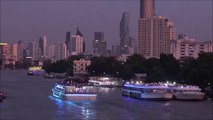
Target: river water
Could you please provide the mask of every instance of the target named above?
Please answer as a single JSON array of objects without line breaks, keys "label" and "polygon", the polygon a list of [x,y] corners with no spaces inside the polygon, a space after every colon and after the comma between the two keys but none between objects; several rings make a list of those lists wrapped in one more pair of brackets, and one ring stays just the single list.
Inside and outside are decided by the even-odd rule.
[{"label": "river water", "polygon": [[140,100],[121,96],[121,88],[98,88],[98,95],[96,101],[63,101],[59,99],[52,97],[52,92],[51,90],[55,83],[56,82],[61,80],[57,79],[44,79],[43,77],[35,76],[26,76],[27,71],[23,70],[1,70],[1,89],[7,94],[7,98],[3,100],[0,104],[0,120],[95,120],[160,120],[213,120],[213,100],[199,101],[156,101]]}]

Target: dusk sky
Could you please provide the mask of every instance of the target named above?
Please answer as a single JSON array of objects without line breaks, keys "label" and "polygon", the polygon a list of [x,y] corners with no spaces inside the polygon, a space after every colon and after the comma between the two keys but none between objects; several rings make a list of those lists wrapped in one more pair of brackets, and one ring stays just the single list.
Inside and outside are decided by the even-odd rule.
[{"label": "dusk sky", "polygon": [[[118,45],[120,40],[119,35],[119,25],[123,12],[130,12],[130,24],[129,22],[131,36],[137,40],[137,24],[139,17],[139,0],[61,0],[63,1],[55,0],[9,0],[1,1],[1,41],[7,42],[10,44],[17,42],[19,40],[23,40],[25,43],[25,47],[31,40],[37,40],[41,36],[46,35],[49,43],[64,42],[65,40],[65,33],[70,30],[72,35],[76,33],[76,27],[78,26],[80,30],[83,34],[86,42],[87,51],[91,51],[92,43],[93,38],[94,40],[94,33],[99,31],[104,32],[107,43],[108,48],[111,48],[112,45],[117,44]],[[212,20],[213,17],[212,12],[212,0],[156,0],[155,10],[157,15],[164,16],[170,19],[174,24],[177,34],[184,34],[199,41],[203,41],[212,40]]]}]

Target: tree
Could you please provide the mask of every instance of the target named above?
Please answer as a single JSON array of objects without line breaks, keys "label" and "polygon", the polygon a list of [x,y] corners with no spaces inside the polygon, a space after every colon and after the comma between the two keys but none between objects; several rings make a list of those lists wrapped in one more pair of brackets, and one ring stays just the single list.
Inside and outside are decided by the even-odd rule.
[{"label": "tree", "polygon": [[162,63],[162,66],[164,69],[166,77],[166,79],[171,80],[175,80],[179,79],[180,67],[179,62],[174,58],[172,54],[161,54],[160,56],[160,60],[159,58],[161,65]]},{"label": "tree", "polygon": [[15,68],[18,69],[23,68],[23,64],[22,61],[16,61],[15,64]]}]

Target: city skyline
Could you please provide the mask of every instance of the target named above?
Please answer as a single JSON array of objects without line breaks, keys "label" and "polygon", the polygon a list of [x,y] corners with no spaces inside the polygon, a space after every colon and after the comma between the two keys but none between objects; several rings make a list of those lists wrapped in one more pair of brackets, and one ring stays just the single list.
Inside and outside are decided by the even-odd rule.
[{"label": "city skyline", "polygon": [[[41,36],[46,35],[49,43],[63,42],[66,40],[65,35],[67,31],[71,31],[71,35],[75,33],[74,30],[78,25],[84,35],[85,41],[87,46],[86,50],[91,52],[93,36],[94,32],[99,31],[103,31],[105,34],[105,40],[109,43],[107,48],[111,48],[112,45],[118,45],[120,41],[119,36],[119,23],[123,12],[130,12],[130,36],[137,39],[137,21],[140,15],[139,10],[139,0],[137,1],[92,1],[88,2],[84,1],[79,2],[77,1],[66,2],[53,1],[55,2],[47,1],[42,2],[10,1],[11,2],[3,1],[1,3],[1,42],[16,43],[20,40],[24,41],[25,47],[29,42],[37,39]],[[155,12],[157,15],[161,15],[167,17],[172,20],[176,28],[177,34],[184,34],[199,41],[203,41],[212,40],[212,6],[211,1],[206,0],[204,1],[157,1],[155,7],[156,7]],[[78,6],[79,10],[73,11],[75,7],[73,6]],[[51,10],[58,5],[57,10]],[[98,14],[92,14],[95,10],[100,12],[95,12]],[[33,23],[39,23],[36,27]],[[59,17],[53,16],[54,13]],[[18,17],[22,14],[22,18]],[[193,21],[189,18],[194,18]],[[63,4],[67,2],[67,5]],[[21,8],[22,5],[25,8]],[[170,10],[166,10],[166,8]],[[84,12],[88,10],[88,12]]]}]

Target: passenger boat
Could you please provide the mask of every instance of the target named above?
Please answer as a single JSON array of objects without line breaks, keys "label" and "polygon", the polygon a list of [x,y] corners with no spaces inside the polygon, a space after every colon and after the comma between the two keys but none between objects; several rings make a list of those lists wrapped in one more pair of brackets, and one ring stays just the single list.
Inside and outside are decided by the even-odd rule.
[{"label": "passenger boat", "polygon": [[57,98],[59,98],[65,100],[95,100],[97,95],[96,92],[95,88],[93,86],[85,85],[81,83],[77,83],[69,80],[66,80],[62,82],[57,82],[52,90],[53,92],[53,96]]},{"label": "passenger boat", "polygon": [[89,80],[89,84],[91,85],[105,87],[110,87],[119,86],[119,84],[115,81],[103,81],[93,80]]},{"label": "passenger boat", "polygon": [[172,93],[171,93],[169,88],[170,87],[156,84],[151,84],[135,83],[136,84],[132,83],[126,83],[123,88],[122,91],[122,95],[135,98],[147,99],[158,100],[171,100],[172,98]]},{"label": "passenger boat", "polygon": [[27,74],[27,75],[31,75],[40,76],[45,74],[45,70],[41,68],[43,67],[39,66],[32,66],[30,67],[29,68]]},{"label": "passenger boat", "polygon": [[46,73],[45,75],[44,73],[44,78],[54,78],[55,77],[54,73]]},{"label": "passenger boat", "polygon": [[101,87],[112,87],[121,86],[118,81],[119,80],[114,79],[116,78],[104,77],[90,77],[88,82],[89,82],[90,85]]},{"label": "passenger boat", "polygon": [[174,86],[170,86],[170,89],[173,95],[174,99],[181,100],[204,100],[205,93],[202,93],[200,88],[198,86],[186,85],[178,85]]}]

